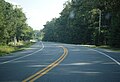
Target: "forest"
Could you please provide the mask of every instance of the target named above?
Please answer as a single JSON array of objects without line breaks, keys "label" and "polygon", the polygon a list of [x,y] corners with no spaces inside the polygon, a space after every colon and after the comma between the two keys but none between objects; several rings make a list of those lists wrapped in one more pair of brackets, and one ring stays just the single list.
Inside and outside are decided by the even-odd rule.
[{"label": "forest", "polygon": [[33,36],[34,32],[32,28],[28,25],[26,21],[27,21],[27,19],[23,11],[22,12],[22,8],[17,5],[12,5],[12,4],[7,2],[4,0],[0,0],[0,45],[7,45],[11,42],[15,42],[16,40],[16,42],[23,41],[29,41]]},{"label": "forest", "polygon": [[45,41],[61,42],[65,43],[80,44],[90,44],[98,46],[103,45],[107,45],[113,47],[120,48],[120,0],[72,0],[64,3],[64,8],[60,13],[60,17],[58,18],[54,18],[50,21],[46,22],[45,26],[44,24],[44,29],[42,29],[42,32],[44,36],[43,39]]}]

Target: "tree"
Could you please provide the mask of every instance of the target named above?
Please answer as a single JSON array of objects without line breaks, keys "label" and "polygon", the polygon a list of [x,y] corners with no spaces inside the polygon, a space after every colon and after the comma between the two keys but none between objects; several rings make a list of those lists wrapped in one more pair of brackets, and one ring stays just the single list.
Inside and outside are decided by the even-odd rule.
[{"label": "tree", "polygon": [[61,16],[58,18],[54,20],[52,20],[46,23],[47,24],[43,26],[46,27],[43,29],[44,35],[43,41],[44,40],[51,41],[55,41],[68,43],[83,44],[87,44],[104,45],[109,45],[113,47],[120,47],[120,26],[120,21],[119,23],[120,15],[120,11],[119,9],[120,5],[120,1],[118,0],[81,0],[70,0],[72,1],[68,1],[64,4],[64,8],[60,14]]},{"label": "tree", "polygon": [[26,22],[27,19],[25,15],[22,10],[22,8],[20,8],[17,6],[16,6],[4,1],[5,0],[0,0],[0,35],[3,35],[1,36],[0,37],[0,44],[7,44],[12,41],[16,39],[18,40],[16,41],[23,40],[28,40],[32,37],[33,31],[33,29],[31,27],[30,28]]}]

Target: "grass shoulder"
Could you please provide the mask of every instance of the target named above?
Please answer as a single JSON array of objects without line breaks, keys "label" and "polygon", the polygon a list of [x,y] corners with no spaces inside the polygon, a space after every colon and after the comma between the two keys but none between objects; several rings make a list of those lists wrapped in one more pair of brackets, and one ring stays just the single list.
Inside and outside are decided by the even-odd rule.
[{"label": "grass shoulder", "polygon": [[101,45],[103,46],[96,46],[99,48],[108,49],[109,50],[116,51],[120,51],[120,48],[116,48],[105,45]]},{"label": "grass shoulder", "polygon": [[0,45],[0,56],[10,55],[9,54],[11,53],[23,50],[26,48],[27,48],[34,44],[34,42],[20,42],[15,45],[10,45],[12,44],[6,45]]},{"label": "grass shoulder", "polygon": [[120,52],[120,48],[116,48],[105,45],[97,46],[93,45],[89,45],[86,47],[95,48],[100,48],[109,50],[113,51],[117,51]]}]

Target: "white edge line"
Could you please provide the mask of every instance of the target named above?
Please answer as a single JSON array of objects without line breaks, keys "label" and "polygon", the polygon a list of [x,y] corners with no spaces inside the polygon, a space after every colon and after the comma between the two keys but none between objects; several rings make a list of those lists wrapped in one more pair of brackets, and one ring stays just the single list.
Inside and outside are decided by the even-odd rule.
[{"label": "white edge line", "polygon": [[4,64],[17,60],[30,56],[38,52],[43,50],[44,48],[44,46],[41,40],[42,46],[42,48],[30,54],[17,58],[15,58],[15,59],[3,62],[0,64]]},{"label": "white edge line", "polygon": [[120,62],[119,62],[113,58],[106,54],[97,50],[92,49],[90,50],[95,51],[107,57],[112,60],[119,65],[120,65]]}]

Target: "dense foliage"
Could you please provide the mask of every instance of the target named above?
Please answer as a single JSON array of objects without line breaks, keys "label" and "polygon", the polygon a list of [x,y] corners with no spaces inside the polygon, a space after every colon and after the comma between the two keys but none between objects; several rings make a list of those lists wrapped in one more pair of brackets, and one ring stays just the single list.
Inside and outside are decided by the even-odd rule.
[{"label": "dense foliage", "polygon": [[58,18],[54,18],[53,20],[47,22],[45,26],[44,24],[44,28],[42,31],[44,32],[44,36],[43,40],[48,41],[53,41],[69,43],[82,44],[87,44],[104,45],[109,45],[113,47],[120,47],[120,1],[118,0],[70,0],[72,1],[68,1],[64,4],[64,8],[60,14],[62,15]]},{"label": "dense foliage", "polygon": [[22,10],[23,9],[18,6],[13,5],[3,0],[0,0],[0,44],[8,44],[8,43],[16,40],[17,41],[24,40],[22,41],[30,40],[33,35],[33,29],[29,26],[28,25],[26,22],[26,18],[27,19],[25,15]]}]

